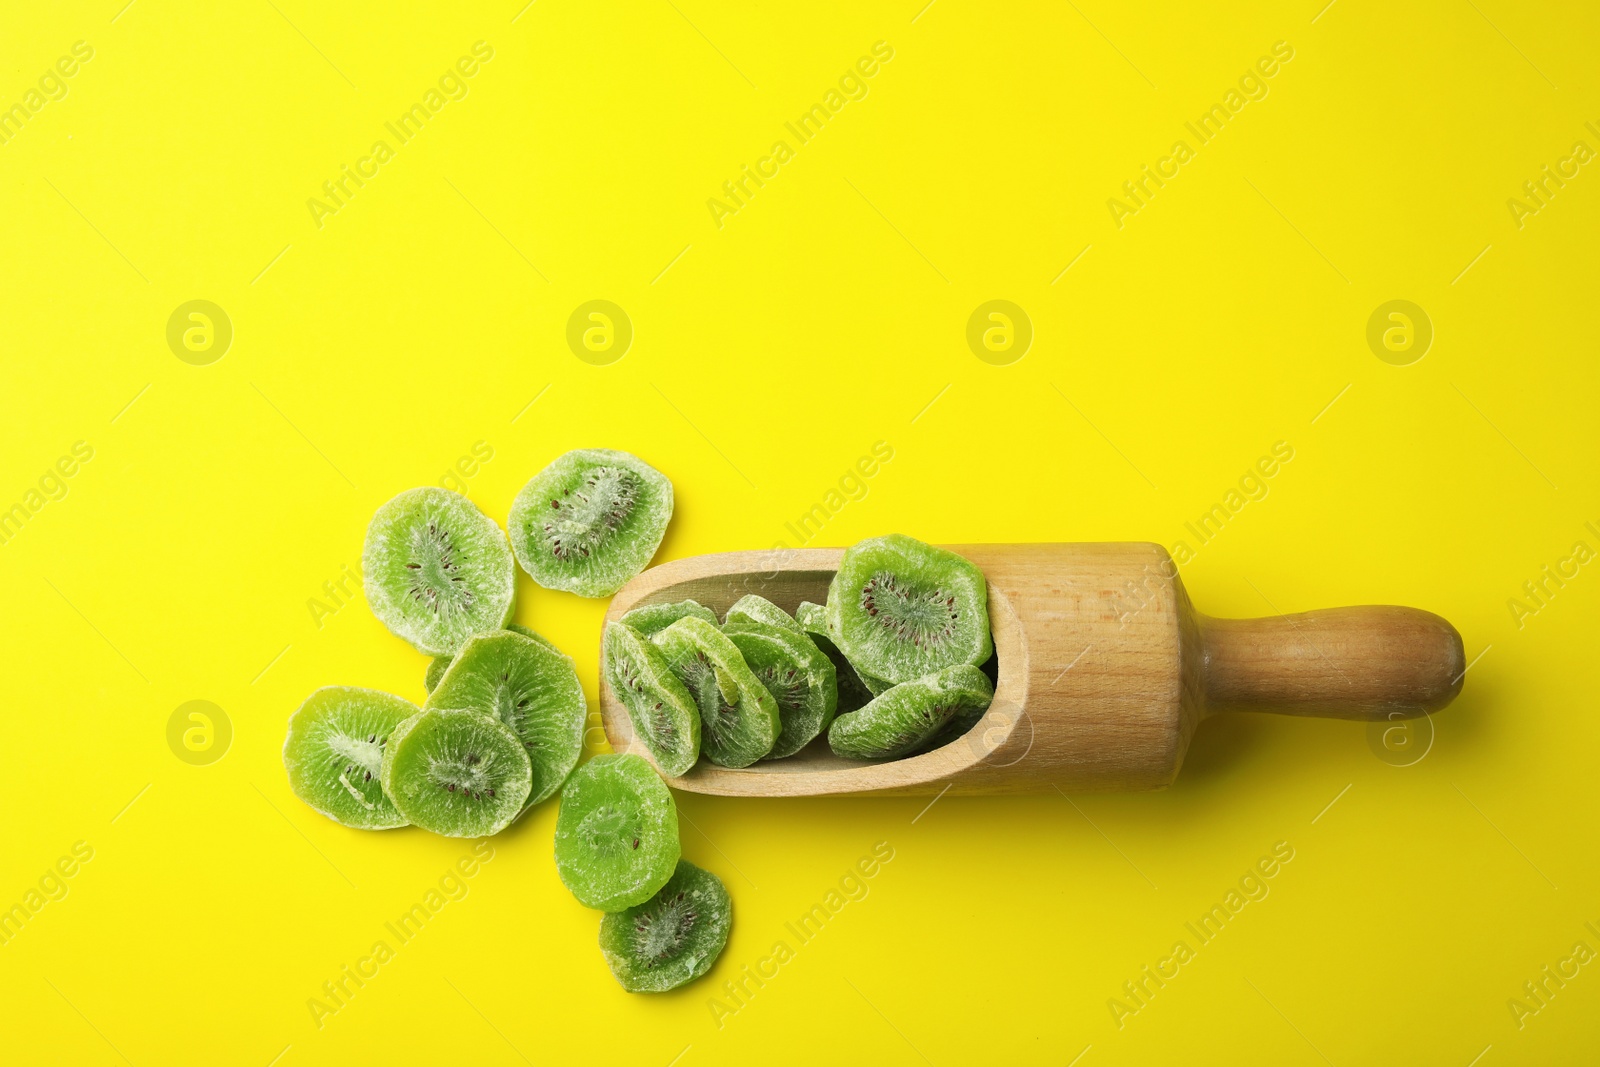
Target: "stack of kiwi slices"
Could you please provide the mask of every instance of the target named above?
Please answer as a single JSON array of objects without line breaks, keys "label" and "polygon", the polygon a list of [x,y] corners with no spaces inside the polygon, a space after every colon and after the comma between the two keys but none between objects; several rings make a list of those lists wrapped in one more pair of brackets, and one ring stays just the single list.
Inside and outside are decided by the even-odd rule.
[{"label": "stack of kiwi slices", "polygon": [[463,495],[432,486],[405,491],[380,507],[368,527],[363,555],[364,589],[371,610],[389,630],[432,658],[424,673],[425,700],[421,706],[383,691],[334,686],[314,691],[291,716],[283,755],[292,789],[307,804],[345,826],[375,830],[414,825],[445,836],[474,837],[498,833],[528,809],[558,792],[579,761],[588,709],[573,660],[533,630],[511,621],[518,564],[541,586],[589,597],[608,597],[646,566],[663,538],[673,507],[672,485],[662,474],[630,454],[606,449],[567,452],[530,480],[512,503],[510,536]]},{"label": "stack of kiwi slices", "polygon": [[864,541],[847,550],[824,605],[800,603],[794,616],[761,596],[749,595],[733,604],[720,624],[714,612],[693,600],[639,606],[605,628],[602,659],[608,682],[628,711],[634,729],[663,773],[673,778],[687,772],[701,758],[731,769],[791,756],[824,734],[836,755],[858,759],[897,759],[935,749],[965,734],[979,721],[993,699],[993,680],[983,669],[993,657],[985,581],[979,569],[957,554],[896,534]]},{"label": "stack of kiwi slices", "polygon": [[555,856],[561,877],[583,904],[604,911],[599,943],[616,980],[630,992],[657,992],[683,985],[708,971],[726,943],[732,916],[729,896],[719,878],[681,859],[673,798],[656,773],[639,757],[601,755],[578,769],[588,708],[573,660],[535,631],[512,621],[517,564],[544,588],[607,598],[645,567],[658,548],[673,510],[673,487],[661,473],[626,452],[582,449],[562,456],[528,482],[511,505],[509,537],[467,498],[436,487],[404,491],[378,509],[367,530],[363,567],[367,602],[383,625],[431,658],[425,672],[423,705],[377,690],[348,687],[318,688],[291,716],[283,753],[291,788],[306,804],[347,827],[385,829],[414,825],[445,836],[478,837],[500,832],[533,806],[562,791]]},{"label": "stack of kiwi slices", "polygon": [[563,791],[555,834],[555,861],[562,881],[582,905],[604,912],[598,942],[615,979],[630,993],[665,992],[705,975],[725,947],[731,926],[731,899],[719,877],[681,858],[676,808],[670,791],[646,761],[636,755],[598,755],[574,772]]}]

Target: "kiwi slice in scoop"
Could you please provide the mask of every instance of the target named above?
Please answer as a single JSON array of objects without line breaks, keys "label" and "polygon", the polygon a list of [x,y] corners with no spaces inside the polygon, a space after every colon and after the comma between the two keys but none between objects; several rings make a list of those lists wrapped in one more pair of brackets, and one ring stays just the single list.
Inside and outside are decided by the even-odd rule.
[{"label": "kiwi slice in scoop", "polygon": [[515,568],[505,534],[467,498],[439,487],[424,487],[400,493],[379,508],[368,526],[363,553],[364,591],[373,613],[386,627],[424,653],[435,656],[454,655],[472,634],[502,628],[509,619],[514,600]]},{"label": "kiwi slice in scoop", "polygon": [[830,587],[826,609],[827,627],[840,649],[863,677],[899,684],[954,665],[979,665],[991,656],[993,648],[987,611],[987,588],[982,573],[962,556],[903,535],[893,534],[860,542],[846,551]]},{"label": "kiwi slice in scoop", "polygon": [[677,813],[669,790],[646,760],[630,754],[599,754],[574,771],[562,793],[554,840],[555,865],[564,884],[584,906],[614,913],[647,902],[674,874],[680,855]]},{"label": "kiwi slice in scoop", "polygon": [[419,710],[403,698],[375,690],[351,687],[322,687],[311,694],[290,717],[282,754],[292,791],[307,805],[343,825],[360,829],[385,829],[408,825],[408,820],[383,791],[381,780],[382,757],[394,729]]},{"label": "kiwi slice in scoop", "polygon": [[730,630],[749,622],[753,622],[787,629],[797,633],[804,633],[803,629],[794,617],[772,602],[758,595],[748,594],[733,604],[725,615],[724,628]]},{"label": "kiwi slice in scoop", "polygon": [[802,602],[797,608],[795,616],[797,622],[814,643],[835,664],[837,693],[836,711],[841,715],[857,710],[889,685],[874,679],[881,687],[875,693],[839,649],[827,629],[824,606],[809,602]]},{"label": "kiwi slice in scoop", "polygon": [[451,838],[489,836],[505,828],[522,811],[532,786],[532,764],[520,738],[499,719],[470,709],[426,708],[402,722],[391,735],[382,762],[382,786],[400,812],[417,826]]},{"label": "kiwi slice in scoop", "polygon": [[746,663],[738,647],[716,627],[696,617],[682,618],[651,639],[663,653],[667,664],[698,705],[701,728],[701,751],[709,760],[725,767],[747,767],[771,752],[782,728],[777,703]]},{"label": "kiwi slice in scoop", "polygon": [[740,622],[731,618],[724,631],[743,657],[746,664],[771,695],[779,710],[780,733],[767,758],[782,758],[797,753],[831,725],[837,706],[837,672],[833,663],[803,631],[746,619]]},{"label": "kiwi slice in scoop", "polygon": [[527,805],[539,803],[555,792],[577,764],[581,752],[588,707],[573,661],[548,643],[508,629],[494,633],[477,635],[468,641],[428,698],[427,708],[466,708],[497,718],[515,733],[531,761],[532,783]]},{"label": "kiwi slice in scoop", "polygon": [[645,568],[661,542],[673,510],[673,490],[670,481],[657,470],[627,452],[591,448],[565,453],[532,478],[516,496],[509,516],[511,544],[518,563],[541,586],[589,597],[609,597]]},{"label": "kiwi slice in scoop", "polygon": [[602,648],[602,668],[609,686],[627,710],[634,732],[642,741],[663,774],[676,778],[691,769],[701,753],[702,727],[697,702],[685,688],[658,647],[631,627],[612,621],[605,626]]},{"label": "kiwi slice in scoop", "polygon": [[646,902],[602,917],[599,939],[600,948],[616,980],[627,991],[637,993],[663,992],[689,983],[707,973],[725,947],[731,927],[731,898],[719,877],[680,858],[671,879]]},{"label": "kiwi slice in scoop", "polygon": [[960,664],[893,687],[857,711],[836,718],[829,730],[829,744],[836,755],[856,759],[895,759],[925,751],[953,739],[963,721],[968,729],[978,721],[993,699],[993,686],[979,668]]},{"label": "kiwi slice in scoop", "polygon": [[715,614],[708,608],[691,599],[676,602],[645,605],[626,612],[620,619],[622,623],[631,627],[647,638],[652,636],[681,618],[692,615],[714,625],[718,623]]}]

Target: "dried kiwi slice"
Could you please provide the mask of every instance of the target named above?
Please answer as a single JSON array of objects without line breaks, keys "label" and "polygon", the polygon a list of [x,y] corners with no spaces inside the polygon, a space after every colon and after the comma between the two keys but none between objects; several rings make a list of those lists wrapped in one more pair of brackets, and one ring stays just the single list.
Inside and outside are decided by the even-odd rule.
[{"label": "dried kiwi slice", "polygon": [[797,633],[804,633],[803,629],[794,617],[770,601],[758,595],[748,594],[732,605],[726,613],[724,624],[725,628],[731,630],[747,622],[755,622],[787,629]]},{"label": "dried kiwi slice", "polygon": [[826,611],[827,626],[838,646],[862,676],[900,684],[949,666],[982,664],[993,651],[987,611],[987,586],[979,569],[958,555],[897,533],[863,541],[847,550],[830,586]]},{"label": "dried kiwi slice", "polygon": [[895,683],[858,671],[858,677],[869,694],[873,697],[881,695],[896,684]]},{"label": "dried kiwi slice", "polygon": [[431,659],[426,670],[424,682],[426,692],[431,695],[455,658],[451,656],[438,656]]},{"label": "dried kiwi slice", "polygon": [[644,758],[627,754],[599,754],[572,773],[562,793],[554,840],[555,863],[564,885],[586,906],[613,913],[646,902],[671,878],[680,857],[677,813],[669,790]]},{"label": "dried kiwi slice", "polygon": [[609,597],[645,568],[661,542],[673,510],[673,488],[665,476],[629,453],[609,449],[574,450],[561,456],[532,478],[517,495],[510,513],[511,542],[518,563],[541,586],[589,597]]},{"label": "dried kiwi slice", "polygon": [[532,764],[518,736],[499,719],[468,709],[427,708],[405,720],[392,733],[382,761],[382,787],[402,814],[418,827],[449,837],[489,836],[505,828],[521,812],[532,786]]},{"label": "dried kiwi slice", "polygon": [[836,718],[829,732],[829,745],[838,756],[860,759],[895,759],[931,748],[953,738],[952,725],[966,720],[969,729],[993,700],[993,687],[979,668],[959,665],[895,686],[859,710]]},{"label": "dried kiwi slice", "polygon": [[718,628],[694,616],[677,621],[651,639],[662,652],[670,668],[698,705],[701,727],[701,749],[706,758],[724,767],[747,767],[771,752],[782,728],[776,702],[747,665],[739,649]]},{"label": "dried kiwi slice", "polygon": [[775,700],[780,718],[780,733],[767,758],[782,758],[798,752],[830,726],[837,707],[837,670],[832,662],[803,631],[759,622],[747,617],[739,621],[731,617],[724,631],[743,657],[746,664]]},{"label": "dried kiwi slice", "polygon": [[677,602],[645,605],[631,610],[622,616],[620,621],[647,637],[654,635],[681,618],[692,615],[716,626],[718,620],[712,611],[692,599]]},{"label": "dried kiwi slice", "polygon": [[630,993],[664,992],[692,981],[706,974],[725,947],[731,927],[731,899],[720,878],[680,858],[671,879],[647,902],[603,917],[598,942],[615,979]]},{"label": "dried kiwi slice", "polygon": [[503,628],[513,608],[515,569],[504,533],[467,498],[435,486],[404,491],[380,507],[369,524],[363,554],[364,590],[373,613],[389,629],[429,656],[452,655],[475,633]]},{"label": "dried kiwi slice", "polygon": [[[801,602],[795,613],[796,621],[820,650],[826,654],[835,667],[837,687],[837,714],[846,714],[862,707],[878,694],[873,692],[839,649],[827,629],[824,606],[809,602]],[[880,692],[888,687],[887,683],[881,683]]]},{"label": "dried kiwi slice", "polygon": [[345,826],[362,829],[386,829],[407,825],[408,820],[384,793],[380,778],[383,754],[394,729],[419,710],[404,699],[377,690],[349,687],[324,687],[313,692],[290,717],[282,754],[292,791],[309,806]]},{"label": "dried kiwi slice", "polygon": [[465,708],[498,718],[516,734],[531,760],[532,784],[526,804],[537,804],[554,793],[576,765],[580,755],[588,708],[573,661],[541,638],[531,638],[509,629],[473,637],[462,649],[427,700],[426,708]]},{"label": "dried kiwi slice", "polygon": [[[431,694],[453,661],[454,656],[439,656],[430,661],[425,674],[425,691]],[[562,654],[556,646],[532,629],[516,622],[509,622],[504,629],[520,634],[533,640],[555,653]]]},{"label": "dried kiwi slice", "polygon": [[660,649],[629,626],[613,621],[607,624],[603,635],[602,662],[608,684],[627,709],[634,730],[641,739],[664,775],[676,778],[691,769],[701,753],[702,728],[697,704],[672,670]]},{"label": "dried kiwi slice", "polygon": [[798,625],[808,633],[818,633],[826,635],[825,609],[823,605],[803,600],[797,607],[794,616]]}]

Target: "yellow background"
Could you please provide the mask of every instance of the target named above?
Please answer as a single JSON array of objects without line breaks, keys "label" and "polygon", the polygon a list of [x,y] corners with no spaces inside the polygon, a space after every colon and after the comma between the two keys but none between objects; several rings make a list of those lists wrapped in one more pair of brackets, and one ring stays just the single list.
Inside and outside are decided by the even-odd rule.
[{"label": "yellow background", "polygon": [[[0,392],[0,508],[19,502],[78,440],[95,454],[0,550],[9,686],[1,780],[0,904],[18,901],[80,840],[95,854],[0,952],[8,1060],[94,1063],[613,1062],[1422,1063],[1569,1063],[1600,1038],[1600,970],[1592,962],[1519,1028],[1506,1002],[1600,926],[1593,663],[1600,583],[1591,564],[1520,625],[1507,603],[1597,526],[1594,299],[1600,179],[1592,162],[1519,230],[1505,202],[1592,134],[1600,21],[1572,5],[1474,2],[1186,5],[904,3],[720,4],[704,1],[354,4],[98,2],[8,6],[0,39],[0,105],[10,107],[79,39],[95,54],[0,150],[4,387]],[[470,849],[469,841],[341,829],[292,798],[278,757],[286,716],[317,685],[371,685],[420,701],[425,661],[352,602],[316,624],[307,602],[358,560],[367,516],[397,490],[436,482],[479,441],[494,451],[465,487],[497,521],[530,475],[571,447],[627,448],[673,478],[678,512],[658,559],[773,544],[880,439],[895,455],[810,543],[833,545],[896,529],[936,542],[1146,539],[1198,548],[1182,576],[1203,611],[1244,616],[1368,601],[1417,604],[1456,622],[1475,666],[1419,763],[1378,759],[1361,724],[1232,715],[1202,725],[1178,784],[1160,795],[755,802],[680,795],[685,855],[721,875],[736,901],[734,935],[709,978],[660,998],[621,993],[595,947],[598,919],[564,892],[551,861],[553,801],[494,842],[494,859],[320,1029],[306,1006]],[[1280,40],[1295,49],[1268,87],[1120,230],[1105,205]],[[321,229],[306,205],[480,39],[494,58]],[[1295,859],[1120,1030],[1107,1006],[1280,840]],[[895,858],[720,1029],[708,1003],[880,841]],[[523,580],[517,615],[573,654],[592,701],[602,603],[539,590]],[[967,316],[990,298],[1024,307],[1036,337],[1020,362],[991,367],[966,347]],[[1420,363],[1389,366],[1366,346],[1367,317],[1391,298],[1424,307],[1436,337]],[[571,310],[600,297],[626,308],[636,337],[620,362],[588,365],[564,341]],[[233,322],[232,349],[207,367],[180,362],[164,338],[174,308],[213,300]],[[168,717],[195,698],[224,708],[235,736],[219,762],[193,767],[167,747]],[[881,39],[895,54],[813,142],[797,148],[785,129]],[[1184,532],[1280,440],[1295,458],[1203,548]],[[782,137],[796,156],[719,229],[705,202]]]}]

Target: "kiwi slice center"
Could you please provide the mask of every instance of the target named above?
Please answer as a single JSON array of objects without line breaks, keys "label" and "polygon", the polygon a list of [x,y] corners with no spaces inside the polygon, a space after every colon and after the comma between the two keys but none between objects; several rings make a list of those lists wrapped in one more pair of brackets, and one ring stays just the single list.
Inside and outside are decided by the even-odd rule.
[{"label": "kiwi slice center", "polygon": [[496,792],[492,785],[497,776],[492,773],[491,761],[476,751],[470,749],[462,754],[450,753],[432,757],[429,762],[428,780],[441,789],[480,801],[485,797],[495,799]]},{"label": "kiwi slice center", "polygon": [[654,908],[641,911],[634,921],[634,948],[648,970],[681,951],[699,917],[693,903],[682,890],[672,896],[657,901]]},{"label": "kiwi slice center", "polygon": [[642,481],[635,472],[619,467],[599,466],[590,470],[577,490],[564,490],[562,496],[550,500],[550,513],[542,525],[551,553],[559,560],[566,561],[588,557],[623,526],[638,504]]},{"label": "kiwi slice center", "polygon": [[797,712],[805,708],[808,689],[805,679],[801,677],[796,669],[779,666],[768,666],[755,672],[758,678],[775,699],[782,711]]},{"label": "kiwi slice center", "polygon": [[603,804],[585,815],[579,825],[578,832],[581,838],[589,842],[595,853],[603,857],[617,857],[638,849],[641,841],[641,828],[637,814],[613,804]]},{"label": "kiwi slice center", "polygon": [[[494,706],[496,715],[512,729],[523,742],[525,748],[534,749],[537,741],[529,739],[530,733],[527,729],[528,709],[532,698],[519,693],[519,688],[509,681],[509,672],[503,672],[495,685]],[[531,732],[536,739],[537,732]]]},{"label": "kiwi slice center", "polygon": [[[703,651],[697,650],[695,656],[686,663],[681,677],[686,687],[696,696],[702,715],[703,727],[718,736],[736,727],[740,719],[735,706],[738,699],[737,685],[725,671],[713,665]],[[716,711],[708,718],[705,714],[708,704],[714,705]],[[715,701],[699,699],[714,694]]]},{"label": "kiwi slice center", "polygon": [[886,571],[878,571],[866,582],[860,594],[860,605],[865,612],[898,640],[909,642],[916,648],[939,649],[951,640],[959,619],[955,597],[936,587],[929,588]]},{"label": "kiwi slice center", "polygon": [[406,594],[437,615],[448,617],[468,612],[476,596],[460,570],[460,563],[452,534],[434,521],[424,527],[418,526],[410,531],[409,559],[405,566],[411,573],[411,584]]},{"label": "kiwi slice center", "polygon": [[369,810],[375,810],[376,805],[367,799],[366,795],[355,785],[356,781],[369,782],[380,773],[385,739],[372,734],[365,738],[348,736],[342,732],[329,735],[327,743],[329,750],[346,764],[339,775],[339,782],[350,795]]}]

